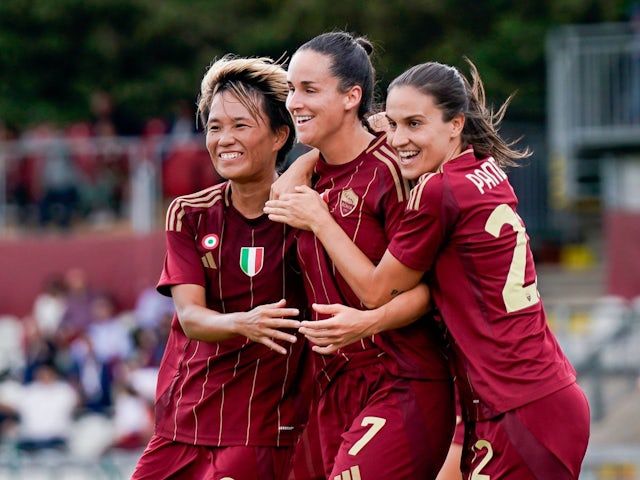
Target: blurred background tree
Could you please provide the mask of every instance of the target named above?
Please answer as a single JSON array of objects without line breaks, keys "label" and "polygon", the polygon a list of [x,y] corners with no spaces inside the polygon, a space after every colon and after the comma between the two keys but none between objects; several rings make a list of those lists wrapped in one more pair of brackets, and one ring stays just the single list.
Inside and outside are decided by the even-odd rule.
[{"label": "blurred background tree", "polygon": [[108,91],[132,121],[169,114],[176,102],[185,99],[194,102],[201,76],[213,58],[229,52],[244,55],[290,56],[300,44],[323,31],[341,29],[368,36],[376,45],[378,53],[374,60],[378,70],[380,98],[391,79],[410,65],[428,60],[436,60],[464,67],[463,54],[474,60],[485,80],[491,100],[497,103],[518,89],[509,117],[537,121],[544,118],[544,39],[548,28],[561,24],[625,20],[630,0],[522,0],[515,2],[504,0],[341,0],[337,2],[313,0],[3,0],[0,4],[0,120],[17,128],[44,121],[63,123],[86,118],[90,115],[89,97],[97,90]]}]

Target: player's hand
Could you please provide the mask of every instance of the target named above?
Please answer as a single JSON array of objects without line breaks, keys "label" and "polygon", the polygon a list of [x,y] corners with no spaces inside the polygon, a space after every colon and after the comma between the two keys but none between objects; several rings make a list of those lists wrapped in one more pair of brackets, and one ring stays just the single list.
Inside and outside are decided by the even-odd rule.
[{"label": "player's hand", "polygon": [[341,304],[313,304],[313,308],[317,313],[332,315],[329,319],[311,321],[302,321],[299,330],[313,345],[312,349],[317,353],[326,354],[334,353],[339,349],[364,338],[371,336],[375,331],[376,318],[372,311],[355,309]]},{"label": "player's hand", "polygon": [[315,164],[318,158],[318,151],[314,149],[301,155],[297,158],[293,162],[283,174],[271,185],[270,194],[270,199],[279,199],[283,194],[293,192],[295,187],[301,185],[311,186],[311,178]]},{"label": "player's hand", "polygon": [[262,305],[255,308],[248,312],[239,313],[234,323],[234,329],[235,333],[242,335],[255,342],[261,343],[273,350],[282,354],[287,354],[287,349],[276,342],[281,341],[295,343],[297,339],[296,335],[280,330],[283,329],[297,329],[300,325],[300,321],[287,318],[296,316],[300,313],[297,308],[285,308],[286,301],[283,299],[275,303]]},{"label": "player's hand", "polygon": [[317,192],[307,186],[296,186],[294,193],[282,194],[279,200],[270,200],[265,203],[264,211],[269,217],[273,221],[287,224],[293,227],[306,230],[317,231],[321,226],[323,221],[331,221],[331,215],[328,210],[327,204]]},{"label": "player's hand", "polygon": [[367,118],[367,123],[368,121],[370,127],[376,132],[381,132],[389,130],[389,122],[385,111],[379,112],[372,115]]}]

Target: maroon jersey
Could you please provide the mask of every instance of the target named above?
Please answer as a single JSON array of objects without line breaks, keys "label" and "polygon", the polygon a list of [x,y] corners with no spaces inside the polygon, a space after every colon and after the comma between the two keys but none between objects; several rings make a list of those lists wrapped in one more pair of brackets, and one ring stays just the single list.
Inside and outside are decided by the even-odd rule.
[{"label": "maroon jersey", "polygon": [[[289,353],[284,356],[242,336],[215,343],[193,340],[186,337],[175,315],[159,374],[156,403],[156,433],[171,440],[197,445],[218,446],[256,445],[265,446],[292,445],[298,437],[307,414],[307,392],[301,380],[305,371],[306,343],[302,337],[294,344],[283,342]],[[223,313],[249,310],[262,304],[275,302],[284,297],[289,307],[306,308],[306,301],[296,266],[293,236],[287,226],[269,221],[266,215],[253,219],[244,218],[231,204],[231,190],[227,182],[196,193],[177,198],[168,209],[166,224],[167,253],[163,271],[157,287],[161,293],[169,295],[171,285],[194,284],[205,287],[207,307]]]},{"label": "maroon jersey", "polygon": [[401,228],[391,242],[388,250],[408,268],[433,272],[433,296],[455,343],[457,384],[465,418],[475,420],[486,419],[548,395],[575,381],[575,371],[561,350],[547,323],[542,303],[537,290],[535,268],[525,228],[516,211],[517,199],[506,175],[492,158],[477,159],[471,148],[444,164],[440,172],[423,175],[413,190]]},{"label": "maroon jersey", "polygon": [[[329,164],[320,157],[315,168],[316,181],[314,187],[326,201],[333,217],[356,245],[376,264],[380,261],[403,216],[409,192],[408,185],[401,175],[394,153],[386,143],[386,134],[381,134],[359,156],[346,164],[336,165]],[[385,332],[349,345],[334,355],[317,356],[322,370],[319,377],[329,381],[345,360],[347,353],[375,348],[382,349],[386,354],[383,359],[393,373],[414,378],[444,379],[450,377],[438,340],[439,333],[435,322],[425,319],[403,328]],[[339,303],[363,310],[363,305],[337,270],[319,240],[310,231],[299,231],[298,236],[298,255],[305,278],[305,284],[309,298],[316,303]],[[314,311],[314,319],[321,318]]]}]

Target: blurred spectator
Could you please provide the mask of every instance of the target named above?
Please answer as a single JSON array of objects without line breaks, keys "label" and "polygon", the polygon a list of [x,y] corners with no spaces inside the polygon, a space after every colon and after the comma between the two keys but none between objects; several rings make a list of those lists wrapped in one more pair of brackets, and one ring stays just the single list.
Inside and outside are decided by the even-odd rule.
[{"label": "blurred spectator", "polygon": [[46,339],[53,339],[60,325],[67,306],[67,290],[63,276],[59,274],[53,274],[44,280],[41,291],[34,300],[32,313],[34,321],[42,336]]},{"label": "blurred spectator", "polygon": [[132,337],[134,344],[134,352],[130,359],[130,361],[135,363],[140,368],[160,366],[159,365],[163,355],[170,326],[171,317],[167,316],[161,324],[161,327],[157,329],[137,327],[132,330]]},{"label": "blurred spectator", "polygon": [[87,326],[87,335],[91,343],[96,357],[102,362],[108,365],[114,365],[120,363],[132,354],[133,347],[129,329],[117,314],[114,302],[109,295],[101,294],[93,299],[92,308],[92,323]]},{"label": "blurred spectator", "polygon": [[167,315],[172,316],[175,308],[172,298],[162,295],[156,290],[155,286],[149,286],[141,291],[137,298],[134,312],[137,325],[144,328],[156,329]]},{"label": "blurred spectator", "polygon": [[137,120],[137,116],[129,112],[125,112],[121,106],[117,105],[112,95],[108,92],[101,90],[96,90],[90,95],[89,102],[91,113],[92,124],[96,135],[101,136],[106,130],[111,130],[117,135],[127,136],[140,134],[141,129]]},{"label": "blurred spectator", "polygon": [[0,373],[0,441],[12,440],[16,437],[19,417],[13,406],[20,401],[20,397],[22,388],[22,384],[17,380],[10,370],[5,370]]},{"label": "blurred spectator", "polygon": [[65,363],[60,358],[61,353],[55,340],[45,338],[34,323],[28,317],[22,321],[25,328],[25,356],[24,354],[25,363],[23,373],[23,381],[27,383],[34,381],[35,373],[39,366],[43,364],[56,364]]},{"label": "blurred spectator", "polygon": [[[136,167],[142,163],[148,163],[150,172],[153,209],[162,188],[170,189],[164,195],[170,198],[204,188],[221,180],[212,167],[204,145],[204,136],[197,131],[193,104],[178,99],[169,118],[152,117],[144,122],[125,112],[118,106],[109,92],[98,90],[90,95],[90,117],[83,121],[74,122],[61,128],[48,123],[38,124],[21,132],[0,123],[0,138],[2,158],[6,166],[6,216],[11,226],[30,227],[50,226],[63,229],[89,224],[93,227],[112,227],[118,220],[131,219],[133,183]],[[171,184],[160,186],[161,175],[173,178]],[[150,216],[147,207],[142,214]]]},{"label": "blurred spectator", "polygon": [[22,340],[25,344],[23,353],[24,363],[23,377],[26,382],[32,382],[35,368],[44,363],[60,364],[60,352],[58,335],[60,326],[67,307],[66,294],[67,290],[65,281],[63,276],[59,274],[53,274],[44,280],[40,291],[33,302],[32,313],[22,319],[21,323],[23,330]]},{"label": "blurred spectator", "polygon": [[153,431],[153,404],[143,397],[129,382],[125,382],[121,387],[117,389],[115,399],[113,420],[115,433],[114,448],[130,450],[136,450],[146,446],[150,438]]},{"label": "blurred spectator", "polygon": [[17,447],[26,451],[36,451],[44,449],[66,449],[68,439],[73,427],[75,410],[78,404],[78,397],[74,388],[66,381],[60,378],[56,368],[49,364],[42,364],[36,368],[33,382],[23,386],[18,397],[10,406],[18,416],[18,428]]},{"label": "blurred spectator", "polygon": [[97,151],[93,136],[92,128],[89,122],[75,122],[66,127],[64,136],[71,158],[78,169],[85,182],[89,179],[95,178],[98,174],[97,170],[96,155]]},{"label": "blurred spectator", "polygon": [[25,226],[30,224],[35,220],[33,212],[35,207],[35,169],[34,161],[28,157],[21,155],[18,151],[17,146],[17,142],[19,138],[19,133],[16,129],[4,124],[0,121],[0,147],[2,147],[2,156],[5,163],[6,175],[6,187],[7,203],[16,206],[15,217],[16,221],[19,226]]},{"label": "blurred spectator", "polygon": [[175,103],[172,115],[169,121],[169,140],[173,143],[178,143],[193,142],[194,138],[197,134],[196,121],[195,105],[185,100],[180,100]]},{"label": "blurred spectator", "polygon": [[107,294],[99,294],[92,300],[92,323],[86,326],[86,334],[77,336],[70,346],[70,356],[72,360],[72,375],[82,396],[82,404],[85,409],[98,413],[110,414],[113,406],[112,387],[116,382],[122,364],[133,352],[133,342],[128,328],[116,313],[116,309],[112,299]]},{"label": "blurred spectator", "polygon": [[25,355],[24,344],[24,325],[17,317],[9,315],[0,315],[0,372],[5,371],[16,371],[23,368]]},{"label": "blurred spectator", "polygon": [[204,135],[198,133],[196,126],[196,119],[194,109],[185,101],[181,101],[176,104],[174,117],[170,127],[168,142],[165,148],[166,154],[163,158],[162,169],[162,178],[163,196],[168,199],[172,199],[178,196],[194,192],[220,182],[222,180],[213,167],[208,153],[204,147]]},{"label": "blurred spectator", "polygon": [[135,353],[132,359],[140,368],[158,366],[162,357],[168,336],[175,307],[172,298],[164,296],[157,292],[154,286],[149,286],[141,291],[136,301],[134,312],[136,327],[132,332],[132,337],[135,347]]},{"label": "blurred spectator", "polygon": [[123,203],[129,172],[129,159],[125,150],[119,140],[115,125],[107,120],[95,126],[96,153],[93,160],[95,165],[94,174],[87,178],[86,187],[82,193],[83,213],[95,224],[99,224],[111,222],[122,215]]},{"label": "blurred spectator", "polygon": [[152,406],[154,406],[156,391],[159,367],[144,367],[142,368],[131,368],[127,375],[127,379],[133,389]]},{"label": "blurred spectator", "polygon": [[79,336],[71,345],[69,353],[71,364],[67,372],[68,378],[76,387],[80,395],[80,404],[83,410],[106,415],[111,414],[113,404],[112,397],[112,376],[108,365],[97,356],[94,350],[92,342],[86,336]]},{"label": "blurred spectator", "polygon": [[77,268],[71,268],[65,274],[65,281],[67,288],[67,305],[58,330],[59,341],[64,345],[68,345],[78,336],[85,333],[88,325],[92,323],[93,319],[93,302],[97,294],[89,285],[85,270]]},{"label": "blurred spectator", "polygon": [[167,137],[168,131],[168,126],[166,121],[161,118],[154,117],[147,120],[144,126],[141,147],[145,149],[138,156],[137,161],[152,161],[156,160],[157,165],[164,158],[165,152],[170,142]]},{"label": "blurred spectator", "polygon": [[221,181],[221,177],[214,171],[208,152],[203,148],[204,142],[204,136],[200,142],[180,143],[172,144],[162,165],[163,185],[163,195],[168,199],[198,191]]},{"label": "blurred spectator", "polygon": [[81,179],[78,169],[70,156],[59,130],[48,124],[40,124],[30,130],[25,136],[31,141],[34,147],[34,155],[37,157],[40,186],[39,217],[41,226],[55,226],[65,229],[70,228],[73,220],[78,211],[80,183]]}]

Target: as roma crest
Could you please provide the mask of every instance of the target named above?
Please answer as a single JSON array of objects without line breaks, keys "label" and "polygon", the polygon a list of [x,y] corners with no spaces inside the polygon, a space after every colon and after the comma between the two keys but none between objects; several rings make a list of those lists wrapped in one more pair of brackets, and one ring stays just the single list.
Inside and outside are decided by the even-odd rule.
[{"label": "as roma crest", "polygon": [[340,213],[343,217],[347,216],[353,212],[357,206],[359,198],[353,190],[351,188],[342,191],[340,195],[339,206]]},{"label": "as roma crest", "polygon": [[242,270],[247,276],[252,277],[259,273],[263,267],[264,257],[264,247],[242,247],[240,253],[240,266]]}]

